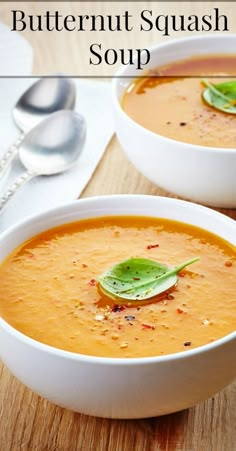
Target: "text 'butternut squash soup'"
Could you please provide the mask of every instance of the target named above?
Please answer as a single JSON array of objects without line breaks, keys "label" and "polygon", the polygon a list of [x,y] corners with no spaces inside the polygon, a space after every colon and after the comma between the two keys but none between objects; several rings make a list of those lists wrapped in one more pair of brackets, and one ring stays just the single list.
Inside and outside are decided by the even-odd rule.
[{"label": "text 'butternut squash soup'", "polygon": [[88,219],[54,228],[31,239],[12,252],[0,266],[0,312],[2,317],[15,328],[33,339],[54,347],[82,354],[107,357],[137,357],[156,356],[185,351],[214,341],[234,331],[236,326],[235,294],[236,290],[236,263],[235,248],[217,236],[197,227],[166,219],[146,217],[113,216]]},{"label": "text 'butternut squash soup'", "polygon": [[124,110],[133,120],[147,129],[162,136],[186,143],[209,147],[236,148],[236,55],[206,55],[178,61],[149,72],[146,77],[135,80],[127,89],[122,100],[122,106]]}]

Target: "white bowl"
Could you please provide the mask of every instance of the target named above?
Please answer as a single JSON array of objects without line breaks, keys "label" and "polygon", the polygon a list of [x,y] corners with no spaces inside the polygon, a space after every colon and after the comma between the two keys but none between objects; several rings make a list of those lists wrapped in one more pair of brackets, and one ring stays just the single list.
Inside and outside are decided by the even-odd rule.
[{"label": "white bowl", "polygon": [[[140,418],[166,414],[187,408],[213,395],[232,381],[236,374],[235,352],[236,348],[236,334],[232,333],[212,343],[184,352],[158,357],[126,359],[118,358],[104,358],[81,355],[53,348],[38,342],[19,332],[2,319],[0,319],[0,355],[4,363],[16,377],[32,390],[58,405],[87,414],[101,417],[120,418]],[[236,233],[234,221],[218,213],[201,206],[178,200],[151,196],[119,195],[121,196],[109,196],[80,200],[34,217],[14,227],[0,238],[0,262],[4,259],[14,248],[37,233],[54,226],[84,218],[108,215],[143,215],[168,218],[196,225],[211,231],[230,242],[235,244]]]},{"label": "white bowl", "polygon": [[[134,121],[125,113],[120,104],[123,94],[134,77],[145,75],[130,65],[121,67],[113,81],[112,91],[116,133],[121,145],[129,158],[136,168],[154,183],[180,196],[208,205],[229,208],[236,208],[236,147],[232,149],[198,146],[169,139],[146,129]],[[205,36],[186,38],[161,44],[152,48],[150,62],[145,68],[151,69],[188,57],[207,54],[236,54],[236,34],[230,35]]]}]

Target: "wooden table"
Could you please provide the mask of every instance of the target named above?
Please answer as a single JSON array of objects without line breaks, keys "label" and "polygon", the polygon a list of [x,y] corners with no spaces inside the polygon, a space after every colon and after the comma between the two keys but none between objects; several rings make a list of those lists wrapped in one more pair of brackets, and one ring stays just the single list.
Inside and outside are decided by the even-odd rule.
[{"label": "wooden table", "polygon": [[[89,451],[152,451],[172,450],[191,451],[234,451],[236,447],[236,383],[232,384],[213,398],[188,410],[162,417],[140,420],[111,420],[89,417],[60,408],[35,395],[14,378],[2,364],[0,368],[0,451],[74,451],[78,450]],[[127,160],[115,138],[113,138],[91,181],[84,191],[82,197],[95,195],[122,193],[134,193],[170,195],[154,185],[137,172]],[[78,45],[77,36],[73,34],[67,35],[50,35],[46,33],[38,34],[26,32],[26,36],[34,47],[35,55],[34,73],[45,74],[60,70],[72,74],[80,74],[87,70],[87,46],[89,35]],[[112,3],[71,2],[53,3],[19,2],[16,7],[30,14],[40,12],[43,8],[49,10],[59,9],[68,14],[76,14],[78,10],[92,14],[111,13],[111,4],[113,14],[124,9],[124,4]],[[183,14],[202,12],[221,3],[223,12],[232,17],[236,7],[230,2],[212,2],[201,2],[193,4],[186,2],[168,3],[161,5],[161,11]],[[140,7],[156,8],[156,2],[127,2],[125,8],[135,15]],[[138,34],[129,36],[120,34],[118,43],[131,46],[141,42]],[[13,4],[5,2],[1,7],[1,16],[5,23],[10,25],[10,10]],[[152,33],[142,37],[145,45],[163,38]],[[100,38],[104,43],[118,45],[117,36],[113,38],[110,34]],[[236,210],[220,210],[225,214],[236,219]],[[77,53],[81,54],[78,62],[76,58]]]}]

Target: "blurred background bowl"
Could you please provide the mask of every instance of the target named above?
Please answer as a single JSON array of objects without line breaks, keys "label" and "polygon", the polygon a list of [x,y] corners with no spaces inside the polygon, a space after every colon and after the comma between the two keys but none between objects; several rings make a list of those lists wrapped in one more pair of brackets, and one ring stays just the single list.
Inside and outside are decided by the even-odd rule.
[{"label": "blurred background bowl", "polygon": [[[132,79],[142,74],[131,65],[122,67],[117,73],[113,80],[113,102],[116,133],[122,147],[130,160],[139,171],[157,185],[182,197],[211,206],[230,208],[236,208],[236,149],[208,147],[194,145],[174,140],[149,131],[130,118],[121,107],[121,100]],[[145,67],[150,70],[185,58],[211,54],[236,54],[236,34],[233,35],[201,36],[180,39],[157,45],[151,49],[150,63]]]}]

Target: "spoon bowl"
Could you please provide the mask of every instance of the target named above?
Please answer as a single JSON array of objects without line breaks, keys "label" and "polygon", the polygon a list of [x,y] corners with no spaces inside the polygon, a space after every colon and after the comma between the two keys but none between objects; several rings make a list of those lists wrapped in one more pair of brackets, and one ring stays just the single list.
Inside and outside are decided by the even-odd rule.
[{"label": "spoon bowl", "polygon": [[16,140],[8,149],[0,160],[0,175],[2,175],[10,165],[12,161],[17,154],[20,146],[24,138],[26,133],[37,125],[48,116],[57,111],[64,110],[71,110],[74,108],[76,96],[75,86],[72,80],[61,77],[53,77],[49,78],[44,78],[39,80],[30,87],[20,98],[17,102],[13,110],[13,117],[16,124],[21,131],[21,135]]},{"label": "spoon bowl", "polygon": [[7,203],[21,186],[34,177],[41,175],[53,175],[63,172],[67,170],[76,163],[82,151],[84,145],[86,134],[86,127],[84,118],[77,113],[65,110],[53,114],[39,124],[25,136],[21,144],[19,152],[19,156],[22,163],[26,167],[26,172],[21,175],[5,193],[0,199],[0,213]]},{"label": "spoon bowl", "polygon": [[73,110],[75,105],[76,93],[74,83],[69,79],[62,77],[53,78],[42,78],[32,85],[20,98],[17,102],[12,112],[15,123],[22,131],[27,132],[48,116],[48,115],[60,110]]},{"label": "spoon bowl", "polygon": [[23,141],[19,150],[19,156],[22,163],[27,170],[39,175],[51,175],[66,171],[76,162],[81,152],[84,145],[86,132],[85,121],[83,117],[77,113],[64,110],[53,114],[42,122],[29,132]]}]

